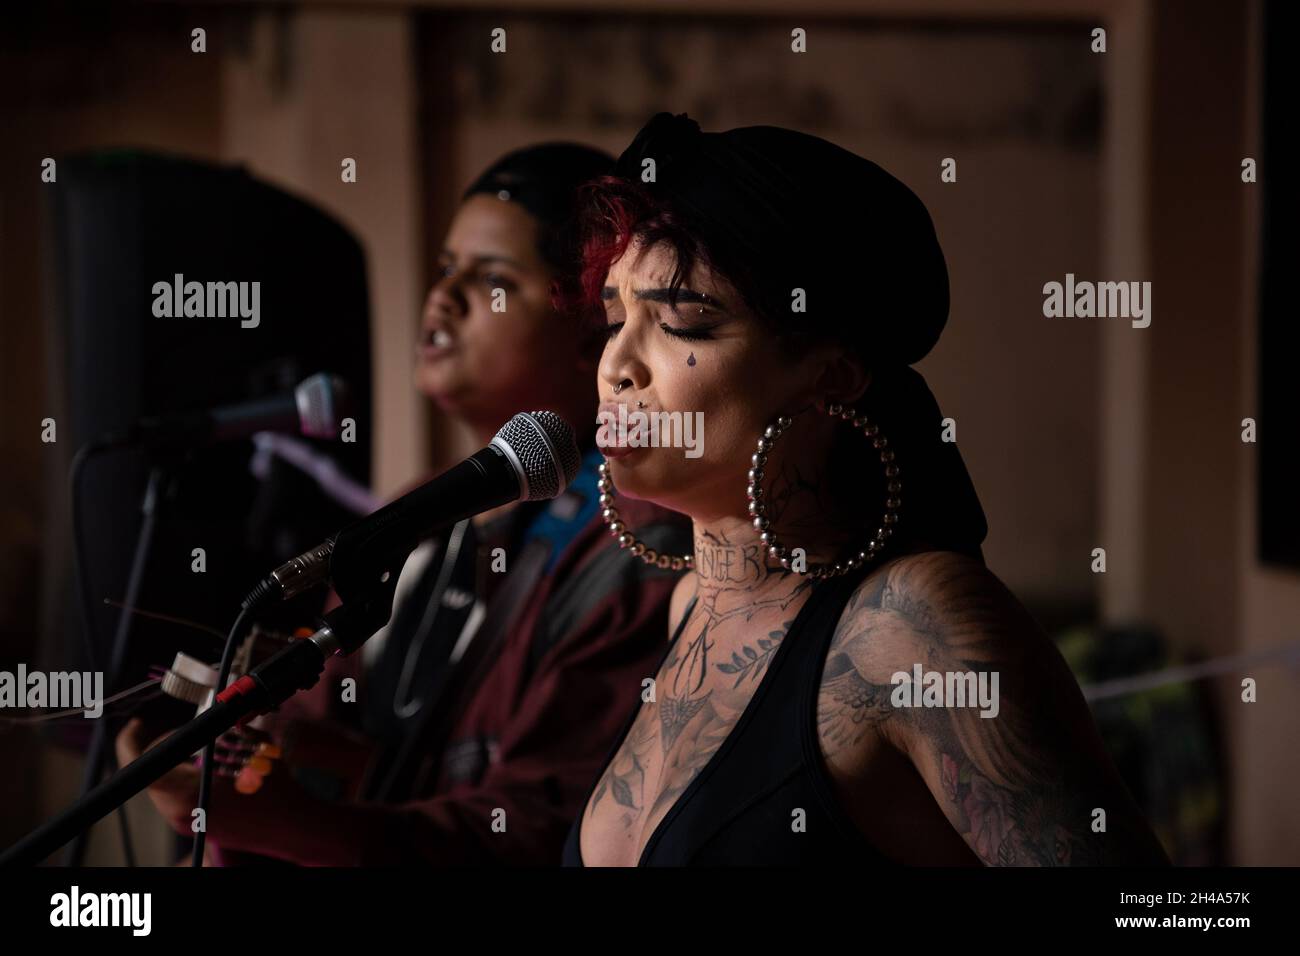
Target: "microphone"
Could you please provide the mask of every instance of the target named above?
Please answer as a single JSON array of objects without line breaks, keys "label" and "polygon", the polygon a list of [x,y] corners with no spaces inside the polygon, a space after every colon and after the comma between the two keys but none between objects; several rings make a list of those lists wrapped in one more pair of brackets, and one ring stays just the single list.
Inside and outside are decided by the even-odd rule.
[{"label": "microphone", "polygon": [[353,523],[320,545],[277,568],[254,592],[286,600],[328,579],[345,601],[349,593],[362,593],[396,573],[419,542],[440,529],[468,517],[516,500],[545,500],[559,496],[577,475],[580,457],[571,426],[550,410],[516,414],[485,447],[459,464],[365,518]]},{"label": "microphone", "polygon": [[342,420],[349,404],[349,390],[342,378],[322,372],[304,379],[292,392],[227,406],[168,415],[142,418],[125,435],[112,439],[113,443],[159,445],[194,445],[243,438],[262,431],[299,433],[314,438],[333,439],[339,436]]}]

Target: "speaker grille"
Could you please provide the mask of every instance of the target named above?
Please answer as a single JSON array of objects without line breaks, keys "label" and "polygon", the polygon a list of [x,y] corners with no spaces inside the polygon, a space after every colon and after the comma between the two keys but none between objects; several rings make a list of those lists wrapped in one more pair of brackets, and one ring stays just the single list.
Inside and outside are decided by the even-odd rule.
[{"label": "speaker grille", "polygon": [[528,487],[527,500],[544,500],[556,497],[573,481],[578,472],[580,457],[571,427],[560,417],[549,410],[516,414],[495,436],[512,449],[524,470]]}]

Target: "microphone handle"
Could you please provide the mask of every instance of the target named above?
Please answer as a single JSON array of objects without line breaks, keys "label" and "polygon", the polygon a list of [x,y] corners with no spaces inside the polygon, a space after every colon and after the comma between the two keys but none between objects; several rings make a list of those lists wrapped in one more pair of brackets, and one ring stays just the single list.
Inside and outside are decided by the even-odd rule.
[{"label": "microphone handle", "polygon": [[111,439],[118,444],[141,443],[157,447],[189,445],[246,437],[258,431],[299,431],[302,425],[295,396],[277,395],[232,406],[167,415],[146,417],[131,427],[125,434]]},{"label": "microphone handle", "polygon": [[297,433],[301,430],[301,421],[297,397],[291,394],[273,396],[232,406],[214,409],[208,414],[211,430],[208,437],[214,441],[245,437],[260,431],[277,431],[284,430]]},{"label": "microphone handle", "polygon": [[335,591],[343,601],[366,595],[388,575],[396,577],[405,561],[421,540],[441,529],[463,519],[518,499],[521,491],[519,483],[503,454],[493,446],[488,446],[442,474],[369,516],[349,525],[336,536],[330,560],[329,576]]}]

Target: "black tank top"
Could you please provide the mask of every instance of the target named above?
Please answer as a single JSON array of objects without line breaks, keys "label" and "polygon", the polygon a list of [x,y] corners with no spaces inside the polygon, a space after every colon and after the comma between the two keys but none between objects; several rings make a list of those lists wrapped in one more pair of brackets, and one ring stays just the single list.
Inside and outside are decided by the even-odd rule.
[{"label": "black tank top", "polygon": [[[816,581],[743,713],[723,743],[658,824],[638,862],[644,866],[719,865],[894,865],[867,841],[839,805],[820,750],[816,710],[823,666],[836,625],[855,587],[875,564],[841,577]],[[563,854],[564,866],[582,866],[579,837],[591,790],[569,832]],[[637,705],[605,763],[617,752],[640,710]],[[680,636],[694,606],[693,600],[674,632],[669,651]]]}]

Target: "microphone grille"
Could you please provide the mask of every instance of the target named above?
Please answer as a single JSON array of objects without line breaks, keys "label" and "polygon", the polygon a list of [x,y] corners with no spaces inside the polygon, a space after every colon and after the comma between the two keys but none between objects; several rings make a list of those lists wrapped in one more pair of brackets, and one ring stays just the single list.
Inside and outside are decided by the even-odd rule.
[{"label": "microphone grille", "polygon": [[536,411],[529,413],[518,413],[499,430],[496,437],[510,447],[524,471],[526,480],[526,500],[543,500],[558,497],[575,478],[579,469],[580,457],[572,429],[559,415],[549,411]]},{"label": "microphone grille", "polygon": [[301,433],[309,437],[325,439],[333,439],[339,436],[349,400],[348,388],[340,377],[321,372],[311,376],[300,383],[295,390]]}]

